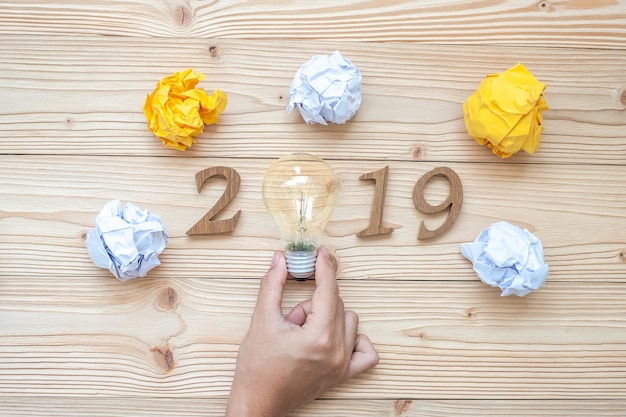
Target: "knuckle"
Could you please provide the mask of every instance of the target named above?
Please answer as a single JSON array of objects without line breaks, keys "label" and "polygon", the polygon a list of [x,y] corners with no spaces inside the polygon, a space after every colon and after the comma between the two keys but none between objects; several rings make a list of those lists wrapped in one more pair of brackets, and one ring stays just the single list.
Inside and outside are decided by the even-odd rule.
[{"label": "knuckle", "polygon": [[319,336],[315,339],[313,347],[315,351],[319,354],[324,355],[328,355],[331,351],[332,353],[334,345],[333,340],[330,334],[324,334]]},{"label": "knuckle", "polygon": [[336,351],[332,356],[329,362],[329,366],[330,365],[332,369],[341,370],[342,372],[346,366],[348,362],[349,361],[346,361],[345,355],[340,351]]},{"label": "knuckle", "polygon": [[326,369],[331,370],[335,372],[339,372],[343,371],[349,361],[346,360],[345,351],[342,346],[336,344],[330,335],[326,335],[318,338],[315,343],[314,348],[318,361],[320,361]]}]

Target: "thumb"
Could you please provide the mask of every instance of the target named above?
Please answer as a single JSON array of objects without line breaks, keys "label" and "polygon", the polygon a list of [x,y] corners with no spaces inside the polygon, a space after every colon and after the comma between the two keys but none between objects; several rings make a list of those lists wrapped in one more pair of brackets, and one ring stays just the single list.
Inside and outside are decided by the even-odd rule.
[{"label": "thumb", "polygon": [[274,253],[270,268],[261,280],[255,311],[255,314],[268,315],[278,314],[282,316],[282,311],[281,307],[282,301],[282,295],[287,275],[286,261],[282,252],[278,251]]},{"label": "thumb", "polygon": [[285,317],[287,321],[296,325],[301,326],[306,322],[307,318],[311,312],[311,301],[310,299],[300,303],[294,307],[292,309]]}]

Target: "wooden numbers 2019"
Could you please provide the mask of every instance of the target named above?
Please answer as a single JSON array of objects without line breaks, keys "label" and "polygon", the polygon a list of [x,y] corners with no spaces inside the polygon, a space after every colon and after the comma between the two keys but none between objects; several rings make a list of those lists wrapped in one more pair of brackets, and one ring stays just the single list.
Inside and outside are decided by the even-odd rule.
[{"label": "wooden numbers 2019", "polygon": [[[453,170],[447,167],[437,167],[420,177],[414,187],[412,196],[415,207],[421,212],[427,214],[436,214],[449,209],[447,219],[437,228],[432,230],[425,228],[424,221],[420,222],[417,238],[421,240],[432,238],[445,232],[451,228],[459,215],[463,204],[463,190],[460,178]],[[241,209],[229,219],[221,220],[213,220],[215,216],[227,206],[237,193],[240,187],[240,176],[233,168],[218,166],[199,171],[196,175],[197,192],[201,192],[203,185],[211,177],[222,177],[226,179],[226,186],[224,192],[212,208],[197,222],[186,233],[190,235],[215,234],[233,232],[241,214]],[[372,201],[368,226],[356,234],[360,237],[389,234],[395,229],[383,225],[383,213],[388,181],[389,165],[381,169],[361,175],[359,179],[373,181],[375,186],[374,195]],[[424,191],[429,181],[436,176],[445,177],[449,183],[449,193],[444,201],[434,206],[427,202],[424,197]]]}]

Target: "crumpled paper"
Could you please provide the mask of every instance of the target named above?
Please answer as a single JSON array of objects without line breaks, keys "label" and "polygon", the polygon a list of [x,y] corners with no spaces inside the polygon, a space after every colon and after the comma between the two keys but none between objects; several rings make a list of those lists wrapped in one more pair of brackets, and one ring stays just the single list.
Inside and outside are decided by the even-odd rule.
[{"label": "crumpled paper", "polygon": [[132,203],[127,203],[122,209],[119,200],[112,200],[104,206],[96,219],[96,227],[89,231],[86,241],[86,245],[90,256],[96,266],[108,269],[117,278],[123,282],[134,278],[146,276],[147,272],[160,264],[158,257],[165,248],[168,238],[160,218],[146,210],[142,210]]},{"label": "crumpled paper", "polygon": [[513,294],[521,297],[539,288],[544,284],[549,272],[548,266],[544,261],[544,257],[542,244],[532,233],[504,221],[492,224],[489,228],[484,229],[474,242],[461,244],[461,254],[473,263],[473,268],[483,283],[495,287],[499,287],[502,291],[501,296],[507,296]]},{"label": "crumpled paper", "polygon": [[203,74],[189,69],[180,72],[176,72],[164,78],[158,82],[156,88],[147,96],[143,106],[143,111],[148,123],[148,129],[161,139],[165,147],[181,150],[184,150],[196,142],[194,137],[202,133],[204,126],[216,123],[219,115],[225,108],[227,104],[227,95],[217,88],[209,97],[203,88],[195,88],[198,81],[205,78]]},{"label": "crumpled paper", "polygon": [[478,88],[472,95],[468,97],[463,106],[464,119],[468,134],[480,144],[490,147],[493,153],[505,159],[522,149],[532,155],[539,145],[542,129],[542,111],[547,110],[548,106],[542,95],[546,85],[540,82],[520,63],[502,73],[488,75],[480,84]]},{"label": "crumpled paper", "polygon": [[290,112],[296,107],[307,124],[317,123],[325,125],[329,122],[343,124],[354,116],[361,103],[361,72],[347,59],[343,58],[339,52],[335,51],[331,56],[319,55],[314,56],[300,67],[296,73],[290,87],[290,101],[286,111]]}]

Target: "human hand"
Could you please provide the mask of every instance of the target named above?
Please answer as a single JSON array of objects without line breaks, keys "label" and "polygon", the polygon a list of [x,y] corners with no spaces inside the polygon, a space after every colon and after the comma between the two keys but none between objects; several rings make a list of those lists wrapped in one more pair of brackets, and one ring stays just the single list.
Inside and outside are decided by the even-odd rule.
[{"label": "human hand", "polygon": [[275,252],[269,272],[262,278],[256,306],[252,318],[250,327],[240,346],[235,373],[225,417],[284,417],[291,410],[314,399],[335,386],[375,366],[378,362],[378,356],[369,338],[362,334],[357,334],[358,316],[352,311],[345,311],[336,280],[336,267],[333,256],[322,246],[318,252],[315,276],[316,288],[311,299],[303,302],[294,307],[287,316],[283,316],[281,307],[283,291],[287,276],[286,262],[282,252]]}]

